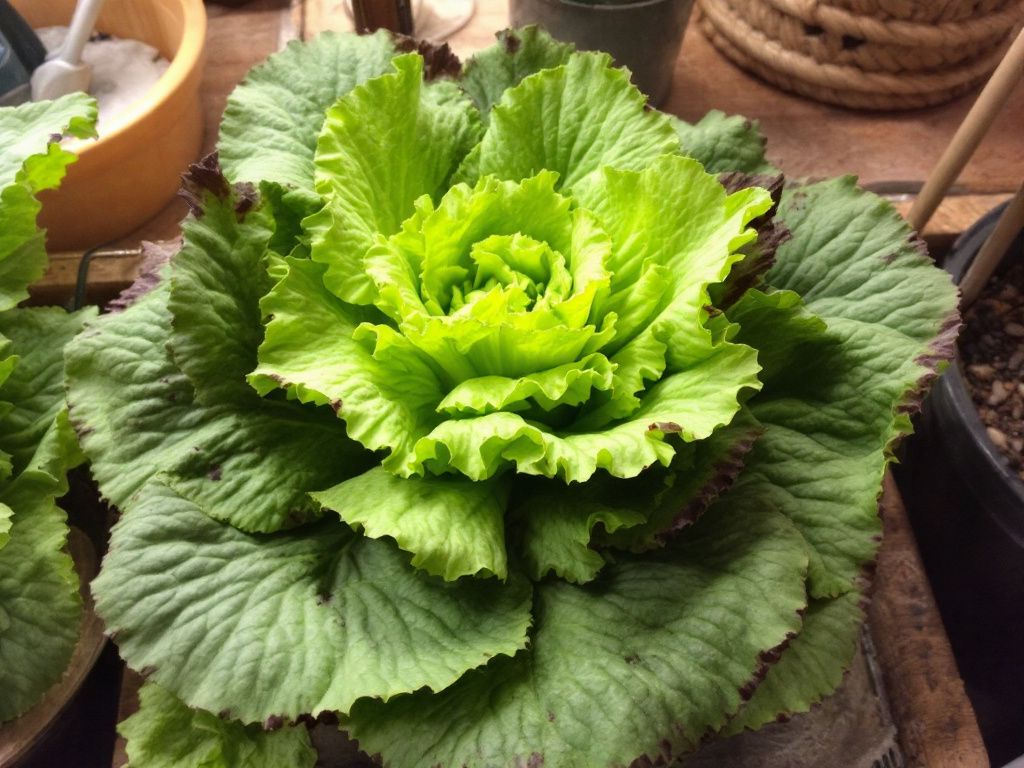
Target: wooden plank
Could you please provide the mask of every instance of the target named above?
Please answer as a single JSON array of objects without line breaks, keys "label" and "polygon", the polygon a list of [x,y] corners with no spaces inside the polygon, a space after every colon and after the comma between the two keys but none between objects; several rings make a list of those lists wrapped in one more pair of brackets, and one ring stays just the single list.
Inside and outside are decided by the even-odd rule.
[{"label": "wooden plank", "polygon": [[918,551],[915,537],[891,474],[887,474],[882,505],[884,536],[878,557],[873,597],[868,612],[873,637],[908,768],[957,768],[988,765],[988,759],[972,706],[967,696]]}]

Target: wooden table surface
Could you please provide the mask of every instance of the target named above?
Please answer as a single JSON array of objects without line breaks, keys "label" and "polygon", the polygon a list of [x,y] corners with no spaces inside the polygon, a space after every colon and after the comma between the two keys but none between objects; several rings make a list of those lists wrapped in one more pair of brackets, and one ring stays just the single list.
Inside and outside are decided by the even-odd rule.
[{"label": "wooden table surface", "polygon": [[[676,69],[673,90],[665,109],[690,120],[713,108],[758,119],[769,140],[769,157],[794,177],[823,177],[855,172],[868,187],[894,196],[905,209],[972,102],[971,95],[943,107],[905,113],[863,113],[829,107],[783,93],[738,70],[719,55],[691,23]],[[897,490],[888,479],[883,507],[886,530],[869,614],[908,767],[955,768],[987,765],[983,744],[943,629]],[[350,26],[339,0],[255,0],[236,10],[209,5],[208,56],[202,88],[207,150],[214,148],[217,124],[228,93],[250,67],[290,39]],[[939,248],[1019,185],[1024,172],[1024,89],[1019,89],[933,222],[929,232]],[[491,42],[494,31],[508,25],[504,0],[478,0],[478,11],[470,24],[450,40],[455,52],[465,56]],[[89,274],[94,298],[105,298],[131,280],[139,264],[132,257],[95,262]],[[80,254],[53,254],[50,272],[35,291],[37,299],[64,299],[73,287]],[[141,239],[166,239],[175,235],[185,206],[175,201],[159,216],[119,244],[132,247]]]}]

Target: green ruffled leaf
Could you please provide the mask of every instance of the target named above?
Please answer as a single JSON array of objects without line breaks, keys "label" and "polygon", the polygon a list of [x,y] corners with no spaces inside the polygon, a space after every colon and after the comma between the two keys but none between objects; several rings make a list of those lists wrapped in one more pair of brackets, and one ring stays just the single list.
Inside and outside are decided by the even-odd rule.
[{"label": "green ruffled leaf", "polygon": [[751,174],[771,174],[779,172],[765,158],[765,138],[759,129],[757,121],[752,121],[740,116],[728,116],[717,110],[712,110],[693,125],[672,117],[672,121],[680,140],[684,154],[697,159],[709,173],[724,173],[737,172]]},{"label": "green ruffled leaf", "polygon": [[68,531],[65,514],[54,501],[67,491],[65,472],[81,460],[71,428],[63,414],[59,414],[43,437],[24,471],[0,491],[0,504],[14,511],[8,543],[0,549],[0,691],[0,723],[17,717],[29,710],[49,688],[60,680],[70,659],[77,640],[81,609],[79,582],[71,557],[65,550]]},{"label": "green ruffled leaf", "polygon": [[312,258],[329,266],[324,281],[337,296],[354,303],[369,304],[376,295],[363,265],[362,258],[378,236],[395,234],[414,209],[412,204],[422,195],[441,196],[452,173],[465,154],[479,139],[481,130],[478,111],[454,83],[441,81],[428,86],[423,83],[423,59],[415,55],[403,55],[393,60],[394,72],[361,84],[328,110],[316,151],[316,192],[327,201],[323,209],[304,223],[312,238]]},{"label": "green ruffled leaf", "polygon": [[41,207],[35,196],[41,191],[57,187],[62,179],[67,165],[75,161],[76,156],[53,143],[55,137],[68,135],[85,138],[95,135],[96,103],[84,93],[74,93],[51,102],[33,102],[14,107],[0,108],[0,246],[0,311],[12,308],[27,296],[27,286],[42,276],[46,266],[45,233],[37,228],[36,219]]},{"label": "green ruffled leaf", "polygon": [[140,706],[138,711],[118,725],[118,731],[126,740],[128,768],[269,768],[314,768],[318,755],[311,745],[308,730],[303,726],[287,726],[268,732],[259,725],[246,726],[240,723],[224,720],[209,712],[189,708],[165,689],[148,681],[139,691]]},{"label": "green ruffled leaf", "polygon": [[580,53],[571,55],[565,65],[531,75],[505,93],[491,111],[491,121],[469,166],[460,171],[459,178],[471,183],[488,174],[515,181],[530,177],[543,169],[558,172],[562,191],[575,193],[599,177],[604,167],[639,170],[661,155],[679,152],[679,139],[668,118],[660,112],[645,110],[646,98],[631,85],[626,71],[612,68],[608,54]]},{"label": "green ruffled leaf", "polygon": [[96,310],[91,308],[70,314],[59,308],[44,307],[11,310],[0,314],[0,333],[10,338],[18,363],[0,389],[0,399],[11,402],[14,406],[0,417],[0,449],[10,456],[13,472],[16,476],[24,469],[35,454],[42,438],[51,428],[55,417],[64,407],[63,368],[63,349],[87,323],[96,316]]},{"label": "green ruffled leaf", "polygon": [[[596,541],[598,546],[641,552],[657,548],[695,522],[716,499],[731,486],[743,468],[745,458],[764,429],[744,407],[729,425],[719,428],[707,439],[680,447],[670,467],[664,470],[654,470],[631,481],[630,487],[618,487],[617,493],[622,502],[644,513],[645,520],[643,524],[613,532],[601,532]],[[605,498],[614,498],[609,488],[604,493]],[[601,493],[599,485],[594,491]]]},{"label": "green ruffled leaf", "polygon": [[425,687],[438,691],[454,683],[464,672],[500,655],[511,655],[525,646],[530,619],[531,588],[527,580],[466,580],[451,584],[410,569],[407,556],[388,543],[362,537],[333,518],[297,530],[269,535],[252,535],[217,522],[157,481],[146,486],[113,529],[110,550],[93,587],[98,612],[117,639],[122,656],[133,668],[152,672],[150,677],[190,705],[250,723],[329,711],[347,712],[359,697],[388,698]]},{"label": "green ruffled leaf", "polygon": [[778,379],[799,374],[801,357],[815,354],[823,346],[831,346],[838,343],[838,339],[828,334],[827,326],[820,318],[809,312],[798,294],[791,291],[772,291],[767,293],[751,288],[727,312],[729,321],[738,324],[739,338],[758,350],[758,360],[762,368],[761,378],[770,389]]},{"label": "green ruffled leaf", "polygon": [[223,198],[211,193],[203,196],[201,217],[188,217],[183,223],[183,247],[173,258],[169,270],[170,290],[167,307],[174,319],[170,343],[174,362],[188,377],[196,391],[196,400],[211,407],[220,402],[259,402],[244,378],[256,365],[256,352],[263,336],[259,300],[274,284],[264,268],[264,256],[275,228],[273,216],[262,200],[254,201],[251,190],[243,201],[246,207],[253,206],[241,216],[238,212],[243,203],[236,191],[226,189]]},{"label": "green ruffled leaf", "polygon": [[344,724],[366,752],[386,754],[391,766],[490,766],[555,765],[568,768],[627,765],[641,755],[665,760],[696,745],[707,730],[720,728],[742,703],[740,690],[753,678],[762,654],[797,631],[805,601],[803,582],[807,560],[800,537],[783,517],[760,505],[738,508],[723,502],[666,549],[635,560],[632,556],[606,568],[601,578],[583,588],[552,580],[539,585],[535,600],[537,621],[530,649],[463,676],[454,686],[438,694],[417,693],[385,702],[360,701]]},{"label": "green ruffled leaf", "polygon": [[[518,532],[523,541],[523,553],[528,575],[535,581],[540,581],[549,573],[576,584],[583,584],[593,580],[606,563],[604,557],[589,546],[597,526],[610,535],[646,523],[647,517],[643,511],[599,497],[588,488],[582,494],[574,488],[552,483],[545,490],[534,494],[516,510],[514,518],[522,525]],[[614,491],[613,484],[596,482],[599,490]]]},{"label": "green ruffled leaf", "polygon": [[327,109],[358,85],[389,71],[396,51],[389,33],[380,31],[368,36],[340,35],[327,32],[306,43],[294,42],[250,71],[243,82],[229,96],[220,128],[218,147],[221,162],[228,178],[234,182],[275,182],[296,187],[314,199],[314,154]]},{"label": "green ruffled leaf", "polygon": [[[494,476],[505,464],[514,463],[519,473],[560,479],[567,483],[587,481],[601,468],[614,477],[633,478],[655,463],[668,466],[676,450],[666,438],[671,435],[685,442],[704,439],[717,428],[729,422],[740,406],[739,393],[758,388],[756,353],[749,347],[725,344],[704,360],[659,382],[648,390],[639,408],[627,420],[594,432],[548,431],[517,413],[499,412],[477,417],[444,421],[416,442],[414,471],[421,467],[436,474],[452,467],[471,479],[480,480]],[[721,372],[727,372],[728,386],[723,386]]]},{"label": "green ruffled leaf", "polygon": [[761,428],[744,408],[729,425],[716,430],[709,439],[679,446],[669,468],[654,467],[629,480],[618,480],[599,474],[584,484],[567,486],[558,482],[521,480],[517,485],[510,509],[530,577],[538,581],[550,572],[575,583],[585,583],[593,579],[606,563],[601,551],[611,548],[642,552],[658,548],[695,521],[735,479],[741,469],[743,459]]},{"label": "green ruffled leaf", "polygon": [[521,29],[496,32],[497,43],[473,55],[465,64],[460,85],[476,103],[485,124],[489,121],[490,111],[501,99],[506,90],[516,85],[524,78],[542,70],[557,67],[567,62],[574,49],[574,44],[556,41],[541,28],[529,26]]},{"label": "green ruffled leaf", "polygon": [[855,590],[838,598],[812,600],[807,608],[800,634],[788,644],[780,659],[770,667],[764,680],[738,715],[724,730],[723,735],[738,733],[745,729],[755,730],[776,720],[779,715],[791,715],[809,711],[812,706],[838,687],[856,652],[860,629],[864,616],[860,606],[861,594]]},{"label": "green ruffled leaf", "polygon": [[467,380],[454,387],[437,406],[437,410],[451,417],[464,417],[485,414],[502,410],[509,411],[524,410],[535,404],[545,411],[550,411],[561,405],[577,406],[586,402],[594,390],[607,390],[612,387],[614,367],[604,355],[594,353],[577,362],[516,378],[496,376],[483,376]]},{"label": "green ruffled leaf", "polygon": [[[40,444],[46,434],[53,429],[54,420],[64,407],[63,369],[63,348],[96,311],[88,309],[71,315],[58,308],[12,309],[0,314],[0,356],[5,356],[0,366],[0,490],[8,479],[21,473],[37,456]],[[0,550],[9,539],[13,515],[17,511],[7,504],[0,503]],[[62,468],[49,469],[54,481],[62,480]],[[72,442],[73,457],[78,457],[77,445]]]},{"label": "green ruffled leaf", "polygon": [[[742,359],[742,351],[717,343],[707,326],[710,285],[725,280],[733,264],[742,259],[739,249],[757,236],[748,223],[773,205],[767,192],[754,187],[730,195],[693,160],[676,156],[662,157],[642,172],[606,170],[581,199],[592,209],[611,238],[613,247],[611,292],[598,311],[617,314],[616,337],[607,349],[617,367],[611,396],[592,398],[578,426],[591,429],[632,414],[642,402],[647,406],[651,396],[642,394],[646,382],[661,380],[660,387],[711,357],[719,355],[719,361]],[[719,376],[718,388],[733,395],[732,408],[719,423],[727,423],[735,409],[735,393],[748,382],[737,381],[736,370],[728,365],[702,368],[712,376]],[[685,205],[666,207],[665,200],[685,201]],[[685,425],[685,421],[666,417],[665,421]]]},{"label": "green ruffled leaf", "polygon": [[[168,482],[212,516],[249,531],[275,531],[319,516],[319,507],[306,495],[310,489],[332,485],[367,469],[367,457],[346,437],[343,426],[332,415],[289,402],[267,400],[254,402],[245,396],[205,406],[196,399],[192,383],[174,364],[167,346],[173,340],[166,282],[122,313],[103,316],[89,326],[68,349],[66,363],[69,408],[102,494],[120,508],[157,473],[168,473]],[[239,285],[220,284],[220,291],[239,291]]]},{"label": "green ruffled leaf", "polygon": [[791,361],[750,404],[754,414],[767,428],[755,446],[740,482],[748,494],[772,498],[803,534],[811,549],[810,590],[813,597],[835,596],[850,591],[863,566],[874,557],[881,528],[876,506],[891,444],[911,429],[907,408],[935,372],[936,364],[949,357],[956,320],[956,293],[947,275],[936,269],[912,240],[910,228],[889,203],[857,188],[851,177],[802,188],[785,196],[779,214],[794,236],[780,248],[766,281],[776,288],[794,291],[803,297],[806,308],[828,326],[827,342],[800,346],[800,340],[748,321],[736,338],[760,345],[765,355],[778,356],[780,344]]},{"label": "green ruffled leaf", "polygon": [[[440,380],[426,357],[396,333],[390,338],[391,346],[355,338],[357,328],[363,321],[380,319],[379,313],[340,301],[323,284],[324,267],[308,260],[288,259],[287,274],[262,301],[262,311],[273,319],[266,326],[265,339],[259,350],[259,364],[249,379],[261,396],[280,386],[301,402],[330,406],[344,421],[348,435],[372,451],[411,444],[441,420],[434,409],[444,396]],[[327,482],[312,488],[330,487]],[[329,335],[322,332],[324,328],[333,329]]]},{"label": "green ruffled leaf", "polygon": [[508,493],[508,482],[498,480],[476,483],[460,479],[438,478],[400,478],[378,467],[330,489],[311,495],[326,508],[335,511],[347,523],[371,538],[392,537],[400,548],[413,554],[412,565],[450,582],[464,576],[495,576],[504,580],[508,574],[504,537],[504,514]]}]

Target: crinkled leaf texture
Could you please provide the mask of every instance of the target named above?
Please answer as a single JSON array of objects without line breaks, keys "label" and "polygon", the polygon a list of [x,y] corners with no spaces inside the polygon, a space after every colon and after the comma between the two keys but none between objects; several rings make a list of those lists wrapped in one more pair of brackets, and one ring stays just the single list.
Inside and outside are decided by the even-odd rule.
[{"label": "crinkled leaf texture", "polygon": [[0,515],[0,691],[0,722],[22,715],[60,678],[70,658],[77,638],[81,606],[78,578],[69,555],[64,550],[68,531],[64,512],[54,502],[67,491],[66,471],[83,460],[64,411],[61,366],[63,346],[80,330],[90,311],[70,315],[59,309],[13,309],[0,315],[0,332],[9,335],[19,363],[0,389],[0,398],[9,401],[9,408],[0,420],[0,446],[12,457],[14,477],[0,484],[0,506],[8,515]]},{"label": "crinkled leaf texture", "polygon": [[359,702],[345,724],[364,750],[389,756],[391,765],[494,766],[555,765],[570,768],[627,765],[640,755],[666,759],[694,747],[706,731],[720,728],[741,703],[740,690],[755,676],[762,652],[798,632],[805,601],[804,580],[806,553],[798,534],[783,516],[756,504],[737,509],[724,502],[668,547],[641,557],[625,557],[584,588],[554,579],[537,587],[536,624],[530,648],[511,659],[499,659],[438,694],[417,693],[385,703]]},{"label": "crinkled leaf texture", "polygon": [[42,276],[46,264],[45,233],[37,228],[36,218],[42,207],[35,197],[40,191],[58,186],[64,175],[66,166],[76,159],[74,154],[62,149],[52,141],[63,134],[84,138],[94,135],[93,127],[96,117],[95,101],[82,93],[74,93],[51,102],[34,102],[14,107],[0,108],[0,311],[10,309],[27,296],[27,286]]},{"label": "crinkled leaf texture", "polygon": [[[694,161],[665,154],[678,150],[678,138],[666,116],[645,112],[643,99],[604,55],[578,54],[561,67],[532,74],[505,93],[475,150],[477,182],[456,184],[435,200],[477,129],[468,103],[420,82],[418,58],[398,57],[393,72],[359,86],[330,109],[316,152],[317,187],[328,203],[305,223],[313,233],[312,261],[289,260],[286,275],[262,302],[270,319],[252,382],[262,395],[281,386],[300,401],[333,406],[352,436],[370,450],[388,450],[384,468],[402,477],[458,473],[479,482],[509,469],[582,483],[601,469],[616,477],[634,477],[653,464],[667,465],[675,452],[670,434],[685,442],[703,439],[735,416],[742,393],[759,388],[754,350],[715,338],[704,326],[709,285],[723,280],[755,233],[747,224],[773,205],[765,190],[749,188],[730,195]],[[582,108],[588,97],[610,103],[604,117]],[[383,131],[407,115],[407,127]],[[664,199],[681,201],[667,215]]]},{"label": "crinkled leaf texture", "polygon": [[165,689],[148,681],[139,691],[140,706],[138,711],[118,725],[118,731],[125,738],[128,768],[268,768],[314,768],[317,755],[310,742],[308,731],[304,726],[287,725],[276,730],[266,731],[259,725],[246,725],[225,720],[210,712],[189,708]]},{"label": "crinkled leaf texture", "polygon": [[[602,54],[573,54],[537,31],[511,32],[465,66],[465,97],[450,83],[424,84],[416,56],[396,57],[384,38],[329,38],[284,52],[241,89],[233,104],[284,115],[303,77],[322,80],[324,96],[301,127],[270,119],[281,140],[257,127],[251,152],[244,123],[232,116],[221,136],[231,179],[272,182],[247,214],[233,200],[207,201],[164,285],[119,316],[98,321],[69,352],[69,399],[101,487],[124,508],[95,592],[126,659],[187,704],[249,722],[333,709],[365,749],[394,766],[615,766],[672,760],[712,733],[758,727],[781,712],[799,712],[833,690],[856,645],[862,571],[875,554],[880,477],[923,387],[950,351],[956,292],[918,250],[895,211],[847,179],[786,191],[777,214],[793,234],[775,258],[747,258],[759,245],[776,201],[744,175],[770,172],[756,125],[715,113],[691,127],[651,111]],[[367,46],[368,69],[339,54],[340,71],[299,74],[298,61]],[[220,497],[205,451],[237,458],[237,487]],[[311,513],[289,530],[280,530],[283,499],[308,495]],[[321,476],[311,470],[337,453],[344,437],[365,448]],[[259,526],[243,520],[245,507],[261,510]],[[725,175],[731,195],[705,169]],[[743,259],[743,281],[727,282]]]},{"label": "crinkled leaf texture", "polygon": [[773,174],[778,170],[765,160],[765,137],[760,133],[757,122],[735,115],[730,116],[714,109],[693,125],[677,119],[671,119],[680,139],[684,153],[700,161],[709,172],[720,173]]},{"label": "crinkled leaf texture", "polygon": [[504,537],[504,512],[508,494],[509,481],[472,482],[464,479],[432,478],[399,478],[379,466],[329,489],[311,495],[326,508],[336,511],[345,522],[372,538],[393,537],[399,547],[413,553],[411,565],[448,580],[479,574],[506,578],[508,571]]},{"label": "crinkled leaf texture", "polygon": [[102,571],[93,584],[97,610],[118,642],[121,654],[133,668],[150,670],[151,678],[190,705],[248,722],[327,711],[346,712],[359,697],[387,698],[424,687],[441,691],[466,672],[496,656],[513,654],[525,645],[530,622],[531,585],[520,576],[503,583],[493,580],[466,580],[451,584],[417,571],[392,544],[363,537],[330,516],[298,529],[272,534],[248,534],[212,519],[158,480],[149,483],[127,507],[112,533],[111,546]]},{"label": "crinkled leaf texture", "polygon": [[218,149],[227,177],[234,182],[275,182],[296,187],[313,195],[313,158],[318,135],[327,110],[339,98],[361,83],[388,71],[396,51],[390,36],[382,30],[372,35],[361,36],[324,33],[308,43],[292,42],[283,50],[249,72],[241,85],[230,94],[220,128]]},{"label": "crinkled leaf texture", "polygon": [[873,558],[881,531],[877,502],[892,443],[911,429],[909,414],[941,363],[950,357],[957,324],[956,294],[946,273],[936,269],[912,237],[908,225],[887,202],[858,188],[851,177],[788,191],[779,214],[794,236],[778,250],[777,262],[766,278],[770,285],[800,294],[807,309],[828,326],[817,343],[808,340],[807,321],[783,308],[774,325],[789,328],[787,333],[764,333],[753,323],[742,324],[738,339],[748,341],[769,356],[785,355],[786,362],[750,405],[754,414],[766,427],[739,482],[752,495],[771,496],[798,527],[811,548],[810,593],[816,597],[837,596],[851,590],[862,568]]},{"label": "crinkled leaf texture", "polygon": [[[209,195],[204,215],[185,224],[186,245],[168,269],[169,279],[124,312],[100,318],[77,341],[66,357],[70,412],[102,493],[120,507],[156,473],[165,473],[170,484],[212,516],[245,530],[269,532],[317,518],[320,507],[308,497],[308,491],[330,486],[369,467],[366,458],[333,415],[289,402],[259,399],[244,382],[247,357],[255,361],[255,349],[260,340],[258,294],[267,281],[261,260],[273,220],[258,206],[239,220],[233,195],[222,199]],[[118,430],[117,425],[131,423],[130,431]]]},{"label": "crinkled leaf texture", "polygon": [[[800,290],[828,327],[784,293],[769,300],[753,297],[747,322],[738,335],[789,366],[776,365],[763,393],[750,400],[751,411],[762,421],[764,432],[746,458],[738,483],[704,517],[752,521],[764,507],[790,517],[801,534],[798,547],[815,563],[834,564],[837,593],[812,601],[804,625],[730,729],[756,728],[784,713],[804,711],[833,690],[853,655],[860,618],[857,573],[874,555],[877,538],[877,497],[890,443],[910,425],[904,412],[941,359],[949,356],[950,325],[955,323],[955,293],[947,278],[926,261],[891,207],[857,188],[848,179],[807,188],[787,199],[782,212],[795,235],[769,277],[777,285]],[[515,765],[531,759],[563,765],[615,765],[642,754],[640,738],[621,758],[600,741],[613,727],[594,712],[612,711],[620,688],[604,677],[600,699],[586,704],[572,696],[580,685],[579,664],[581,657],[604,669],[614,669],[616,646],[607,641],[598,651],[565,650],[562,657],[576,659],[570,669],[539,663],[550,618],[565,618],[550,608],[538,611],[534,643],[515,659],[524,665],[512,672],[507,661],[466,677],[448,695],[403,697],[387,704],[359,705],[349,723],[353,732],[371,751],[406,733],[401,748],[391,748],[395,766],[413,765],[423,749],[440,765],[478,764]],[[571,720],[565,737],[551,701],[569,700],[589,716]],[[623,685],[622,698],[632,707],[648,699],[648,693]],[[665,722],[659,731],[675,751],[695,744],[672,740],[673,726]],[[730,635],[719,625],[707,628],[709,645]],[[621,566],[609,566],[587,590],[605,583]],[[605,619],[586,626],[628,626],[630,622]],[[651,587],[648,599],[657,603],[667,591]],[[701,711],[701,698],[675,713]],[[629,604],[640,612],[646,603],[638,594]],[[621,713],[616,721],[620,733],[629,716]],[[444,736],[435,736],[442,722],[450,725]],[[471,719],[477,724],[464,728],[450,727]],[[694,603],[704,604],[704,598],[689,594]],[[540,587],[538,607],[547,592]],[[657,555],[642,561],[653,566]]]},{"label": "crinkled leaf texture", "polygon": [[475,102],[485,122],[489,120],[490,109],[501,100],[506,90],[516,85],[524,78],[542,70],[556,67],[566,63],[574,49],[574,45],[555,40],[538,27],[530,26],[521,29],[500,31],[496,34],[497,44],[477,53],[466,62],[460,84]]}]

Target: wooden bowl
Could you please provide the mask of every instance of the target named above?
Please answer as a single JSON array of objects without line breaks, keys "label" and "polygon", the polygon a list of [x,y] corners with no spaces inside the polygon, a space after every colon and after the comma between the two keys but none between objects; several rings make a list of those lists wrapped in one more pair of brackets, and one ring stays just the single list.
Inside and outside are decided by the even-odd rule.
[{"label": "wooden bowl", "polygon": [[[118,37],[141,40],[153,46],[172,63],[146,96],[128,110],[128,121],[98,140],[72,142],[67,148],[77,153],[80,159],[70,166],[60,189],[42,193],[43,209],[38,222],[48,230],[48,248],[52,251],[89,249],[127,234],[157,214],[178,191],[181,173],[201,152],[203,129],[199,91],[206,32],[206,16],[202,0],[106,0],[96,29]],[[13,0],[13,5],[34,28],[69,24],[76,0]]]}]

